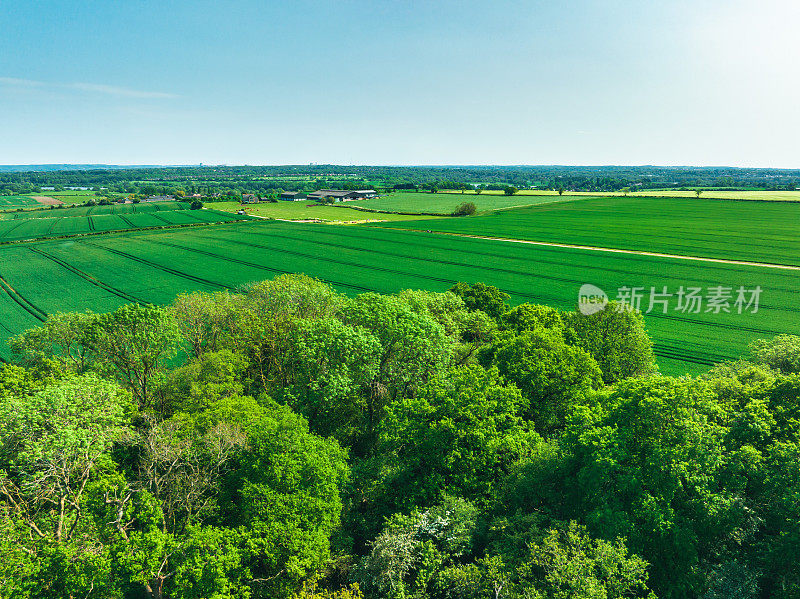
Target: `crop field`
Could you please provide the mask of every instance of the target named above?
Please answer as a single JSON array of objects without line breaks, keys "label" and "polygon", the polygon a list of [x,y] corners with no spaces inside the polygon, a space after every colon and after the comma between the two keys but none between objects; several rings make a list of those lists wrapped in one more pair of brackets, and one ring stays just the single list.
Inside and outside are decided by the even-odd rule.
[{"label": "crop field", "polygon": [[[442,219],[425,224],[425,229],[440,232],[622,249],[714,258],[791,265],[800,265],[800,204],[677,199],[667,201],[651,198],[588,198],[583,200],[504,211],[472,217]],[[421,228],[414,223],[393,223],[391,227]]]},{"label": "crop field", "polygon": [[185,202],[154,202],[152,203],[99,205],[93,206],[84,206],[69,208],[43,208],[18,212],[9,212],[0,214],[0,218],[7,220],[11,219],[15,220],[32,218],[75,217],[95,216],[117,214],[136,214],[152,212],[163,212],[177,210],[186,210],[190,209],[190,204]]},{"label": "crop field", "polygon": [[374,199],[352,202],[353,205],[374,210],[413,213],[424,213],[444,215],[450,215],[458,205],[464,202],[473,202],[479,212],[515,207],[568,201],[576,198],[572,196],[559,196],[556,192],[507,196],[498,194],[484,193],[479,194],[471,193],[393,193]]},{"label": "crop field", "polygon": [[[412,287],[443,292],[455,281],[482,281],[507,291],[515,303],[529,301],[574,310],[579,288],[585,283],[597,284],[612,297],[621,286],[667,287],[674,292],[679,286],[763,288],[757,312],[686,313],[658,308],[645,317],[663,371],[670,374],[698,372],[715,362],[744,355],[748,342],[782,333],[800,333],[800,308],[796,301],[796,290],[800,284],[800,271],[726,264],[700,263],[649,256],[615,254],[359,226],[337,227],[270,221],[255,221],[207,227],[142,231],[15,244],[0,246],[0,335],[3,339],[39,323],[48,312],[74,310],[107,311],[129,301],[168,303],[179,291],[236,289],[239,285],[297,271],[326,280],[348,295],[372,290],[386,293]],[[8,350],[4,343],[0,350],[7,359]]]},{"label": "crop field", "polygon": [[274,203],[268,202],[242,205],[238,202],[213,202],[206,204],[207,207],[225,211],[236,212],[243,207],[248,214],[283,220],[321,220],[331,222],[358,222],[369,220],[389,221],[437,218],[435,217],[415,217],[403,215],[383,214],[377,214],[357,210],[343,206],[334,206],[322,205],[306,201],[291,202],[285,201]]},{"label": "crop field", "polygon": [[238,215],[212,210],[147,210],[143,212],[129,212],[66,216],[60,217],[61,213],[76,209],[66,209],[43,212],[50,215],[58,214],[49,218],[24,218],[0,221],[0,242],[7,242],[100,232],[155,227],[225,222],[250,219],[251,217]]},{"label": "crop field", "polygon": [[[742,190],[728,190],[702,189],[701,198],[713,199],[767,201],[779,201],[800,202],[800,190],[788,191]],[[629,197],[697,198],[694,189],[681,190],[671,189],[662,190],[635,190],[629,192]],[[625,197],[625,192],[594,192],[566,191],[563,195],[564,199],[571,196],[584,196]],[[530,196],[557,196],[558,192],[551,190],[521,190],[513,197]],[[467,195],[471,196],[478,195],[468,189],[464,194],[456,190],[444,190],[435,195]],[[503,195],[504,191],[496,190],[485,190],[479,195]]]},{"label": "crop field", "polygon": [[63,191],[44,191],[40,194],[33,194],[36,195],[42,195],[63,201],[66,205],[83,203],[89,200],[98,200],[99,198],[96,192],[88,190],[67,190]]},{"label": "crop field", "polygon": [[41,204],[29,196],[0,196],[0,210],[7,210],[37,206],[41,206]]}]

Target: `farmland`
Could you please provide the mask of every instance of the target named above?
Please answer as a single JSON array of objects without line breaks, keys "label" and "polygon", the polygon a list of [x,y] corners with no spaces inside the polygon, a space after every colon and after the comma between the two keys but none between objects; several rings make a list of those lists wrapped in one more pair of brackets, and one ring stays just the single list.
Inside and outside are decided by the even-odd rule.
[{"label": "farmland", "polygon": [[[393,221],[415,219],[409,216],[388,214],[378,214],[361,211],[340,205],[336,206],[323,205],[306,201],[290,202],[285,201],[263,202],[256,204],[247,204],[243,205],[238,202],[211,202],[206,205],[218,210],[236,212],[243,207],[248,214],[283,220],[319,220],[333,222],[346,222],[370,220]],[[434,218],[432,217],[415,217],[418,218]]]},{"label": "farmland", "polygon": [[[701,189],[701,198],[714,199],[735,200],[800,202],[800,190],[787,191],[783,190],[729,190]],[[627,197],[695,198],[697,197],[694,189],[655,189],[635,190],[629,192],[615,191],[565,191],[562,197],[580,196]],[[557,196],[559,192],[549,189],[524,189],[517,192],[514,197],[537,196]],[[437,195],[465,195],[470,196],[479,195],[472,191],[461,192],[454,190],[441,190]],[[496,190],[483,190],[480,195],[504,195],[504,191]]]},{"label": "farmland", "polygon": [[457,206],[463,202],[474,202],[479,212],[522,206],[543,204],[566,201],[576,198],[569,196],[559,196],[556,192],[505,196],[502,192],[477,194],[473,193],[394,193],[374,199],[353,202],[353,205],[373,210],[407,213],[423,213],[445,215],[451,214]]},{"label": "farmland", "polygon": [[[623,249],[715,258],[793,265],[800,265],[800,204],[680,199],[665,200],[653,198],[588,198],[581,200],[499,212],[473,217],[438,220],[425,225],[425,229],[441,232]],[[413,223],[394,223],[393,227],[420,228]]]},{"label": "farmland", "polygon": [[289,272],[302,272],[328,281],[341,291],[352,294],[367,291],[392,292],[411,287],[443,291],[456,281],[483,281],[509,292],[514,303],[529,301],[574,310],[580,285],[593,282],[611,293],[621,286],[709,286],[716,285],[762,287],[763,297],[757,314],[653,313],[646,318],[663,371],[670,373],[698,371],[711,363],[743,354],[749,341],[786,332],[800,333],[795,291],[800,283],[800,272],[723,264],[693,264],[677,259],[611,254],[365,227],[336,227],[278,222],[259,221],[210,227],[134,232],[0,246],[0,309],[3,339],[39,322],[47,312],[77,310],[107,311],[130,301],[167,303],[179,292],[191,289],[210,290],[234,289],[243,284]]},{"label": "farmland", "polygon": [[[143,228],[192,225],[245,220],[251,218],[213,210],[159,210],[151,209],[137,212],[120,210],[113,213],[106,211],[99,214],[86,214],[86,208],[77,208],[30,213],[26,214],[27,218],[0,221],[0,243],[34,239]],[[72,210],[83,211],[84,214],[61,215]],[[101,206],[95,208],[124,208],[124,206]]]},{"label": "farmland", "polygon": [[5,210],[38,206],[42,205],[30,196],[24,196],[12,195],[10,196],[0,196],[0,210]]},{"label": "farmland", "polygon": [[190,204],[185,202],[155,202],[151,203],[98,205],[55,209],[43,208],[18,212],[12,212],[0,213],[0,219],[13,220],[36,218],[49,218],[78,217],[108,215],[119,215],[138,214],[152,212],[160,212],[189,209]]}]

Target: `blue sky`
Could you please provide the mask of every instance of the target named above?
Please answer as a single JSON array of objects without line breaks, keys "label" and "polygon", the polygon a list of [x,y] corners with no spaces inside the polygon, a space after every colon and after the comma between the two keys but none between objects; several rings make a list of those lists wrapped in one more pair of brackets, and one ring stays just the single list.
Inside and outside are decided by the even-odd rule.
[{"label": "blue sky", "polygon": [[248,1],[116,0],[80,1],[0,0],[0,163],[231,164],[666,164],[800,167],[800,79],[796,62],[800,53],[800,6],[792,0],[740,1],[446,1]]}]

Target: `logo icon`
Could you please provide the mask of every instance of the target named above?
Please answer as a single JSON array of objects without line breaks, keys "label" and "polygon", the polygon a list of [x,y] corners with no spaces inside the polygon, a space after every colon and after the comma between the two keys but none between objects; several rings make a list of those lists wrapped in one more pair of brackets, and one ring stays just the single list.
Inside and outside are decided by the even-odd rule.
[{"label": "logo icon", "polygon": [[581,286],[579,291],[578,306],[579,311],[584,315],[588,316],[594,314],[603,310],[609,302],[608,297],[604,291],[596,286],[588,283]]}]

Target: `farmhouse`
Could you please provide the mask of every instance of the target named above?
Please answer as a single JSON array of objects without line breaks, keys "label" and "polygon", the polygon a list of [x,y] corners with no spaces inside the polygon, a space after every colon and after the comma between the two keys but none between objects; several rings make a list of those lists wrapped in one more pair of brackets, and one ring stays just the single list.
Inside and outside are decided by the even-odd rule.
[{"label": "farmhouse", "polygon": [[308,200],[319,200],[325,198],[331,198],[335,201],[343,201],[365,199],[375,197],[376,193],[375,190],[370,189],[362,190],[344,190],[324,189],[308,194]]},{"label": "farmhouse", "polygon": [[246,194],[242,196],[242,203],[257,203],[259,202],[259,198],[255,195],[251,194]]},{"label": "farmhouse", "polygon": [[281,200],[286,201],[301,201],[307,199],[307,194],[300,192],[283,192],[280,197]]}]

